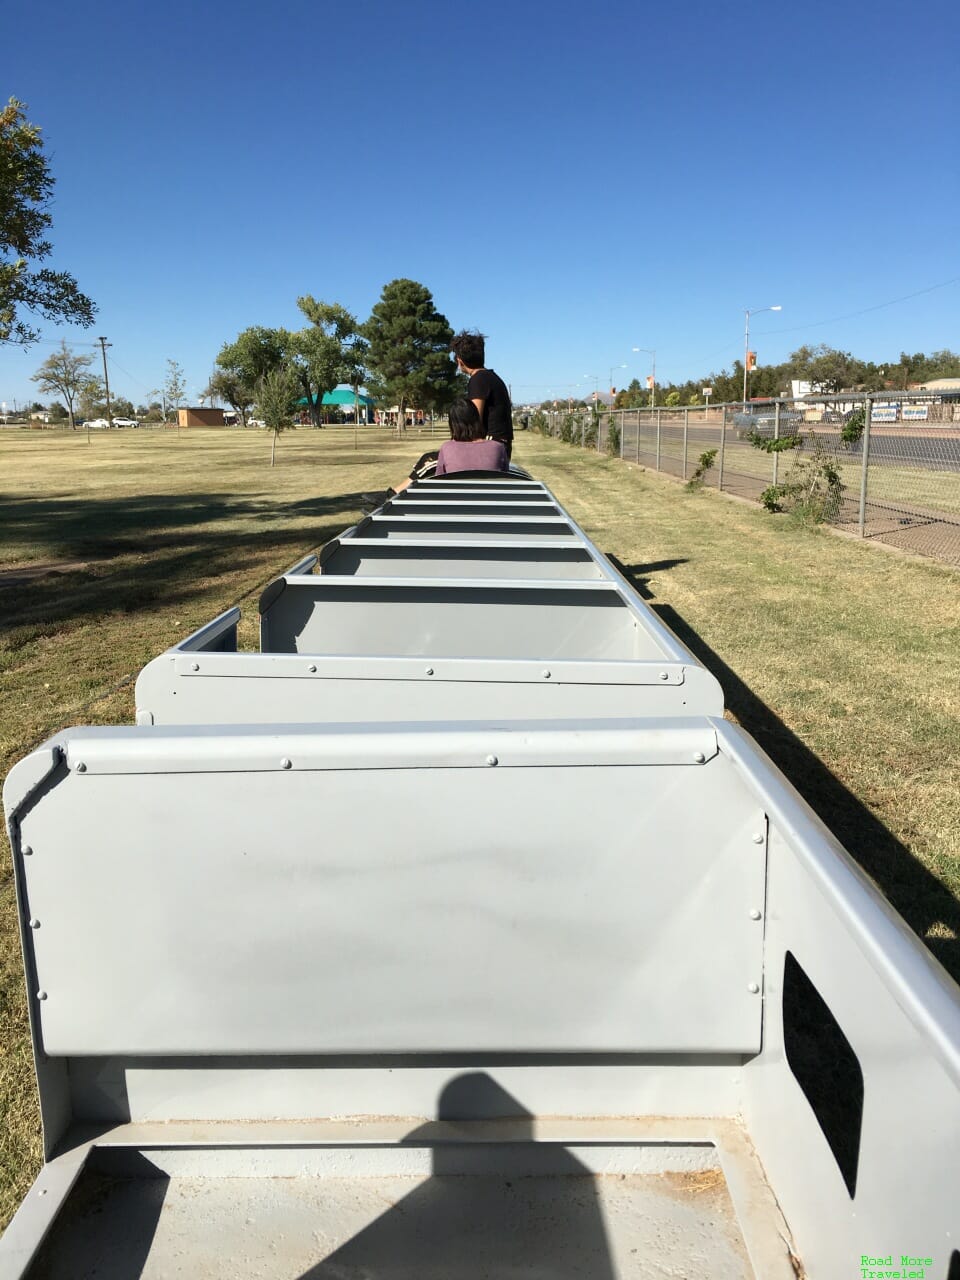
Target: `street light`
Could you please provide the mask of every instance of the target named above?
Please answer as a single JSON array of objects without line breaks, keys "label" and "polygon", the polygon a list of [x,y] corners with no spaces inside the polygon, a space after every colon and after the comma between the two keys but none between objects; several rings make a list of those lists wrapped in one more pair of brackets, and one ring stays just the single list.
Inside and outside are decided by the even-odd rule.
[{"label": "street light", "polygon": [[651,392],[651,399],[650,408],[655,407],[656,383],[656,350],[637,347],[632,347],[633,352],[643,352],[652,355]]},{"label": "street light", "polygon": [[749,354],[749,324],[751,314],[760,314],[766,311],[782,311],[782,305],[775,305],[759,309],[745,309],[745,337],[743,371],[743,407],[745,412],[747,403],[748,364]]},{"label": "street light", "polygon": [[614,389],[613,378],[613,374],[616,369],[622,369],[627,368],[626,362],[619,365],[611,366],[609,371],[608,384],[612,392]]}]

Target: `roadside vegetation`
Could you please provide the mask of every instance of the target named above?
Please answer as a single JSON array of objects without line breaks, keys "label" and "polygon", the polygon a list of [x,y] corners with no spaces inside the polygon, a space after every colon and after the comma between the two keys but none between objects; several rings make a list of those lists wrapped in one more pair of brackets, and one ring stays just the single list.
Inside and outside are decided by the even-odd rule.
[{"label": "roadside vegetation", "polygon": [[[756,737],[954,977],[960,979],[960,644],[960,574],[935,564],[919,563],[794,525],[707,489],[693,492],[631,464],[570,448],[530,431],[518,436],[515,458],[545,482],[661,616],[719,677],[731,715]],[[91,445],[74,432],[3,432],[0,448],[0,773],[60,727],[81,723],[131,723],[135,674],[150,658],[235,602],[242,606],[241,644],[257,646],[256,597],[266,581],[358,519],[366,497],[400,478],[431,438],[362,430],[355,450],[352,430],[285,431],[279,441],[262,432],[192,430],[95,434]],[[37,1170],[39,1139],[9,852],[4,844],[0,882],[0,1220],[6,1221]],[[266,465],[275,442],[276,467]]]}]

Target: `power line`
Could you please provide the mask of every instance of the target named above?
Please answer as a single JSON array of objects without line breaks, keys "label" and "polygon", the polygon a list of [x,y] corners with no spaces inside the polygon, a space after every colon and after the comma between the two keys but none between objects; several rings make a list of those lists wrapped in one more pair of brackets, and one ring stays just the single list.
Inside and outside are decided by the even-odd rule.
[{"label": "power line", "polygon": [[147,383],[131,374],[116,362],[115,357],[109,357],[109,363],[120,372],[137,384],[149,394],[153,389],[148,387]]},{"label": "power line", "polygon": [[843,315],[802,325],[784,329],[761,331],[761,335],[771,335],[796,332],[829,324],[837,323],[892,306],[955,284],[960,283],[959,276],[903,296]]},{"label": "power line", "polygon": [[[830,324],[838,323],[895,305],[955,284],[960,283],[960,275],[899,297],[846,314],[801,325],[756,332],[755,336],[774,336],[798,332]],[[727,344],[709,356],[695,358],[698,364],[705,365],[739,347],[739,340]]]}]

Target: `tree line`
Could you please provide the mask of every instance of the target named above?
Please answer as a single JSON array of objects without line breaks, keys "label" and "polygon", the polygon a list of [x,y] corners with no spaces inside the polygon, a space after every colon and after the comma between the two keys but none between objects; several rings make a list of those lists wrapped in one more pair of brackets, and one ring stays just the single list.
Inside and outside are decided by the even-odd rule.
[{"label": "tree line", "polygon": [[[343,383],[358,390],[361,384],[378,404],[398,407],[401,423],[408,408],[441,413],[466,385],[449,354],[453,330],[424,285],[406,278],[387,283],[369,318],[361,323],[341,303],[320,301],[307,294],[296,301],[307,323],[298,330],[251,325],[222,346],[203,396],[228,404],[244,427],[254,413],[277,432],[301,414],[318,427],[324,422],[323,396]],[[94,371],[95,355],[78,353],[63,340],[32,377],[42,392],[57,397],[50,415],[75,427],[77,420],[107,416],[105,380]],[[135,407],[127,398],[110,396],[111,416],[163,422],[182,404],[186,385],[181,365],[168,359],[165,381],[149,395],[157,398]]]},{"label": "tree line", "polygon": [[[960,377],[960,355],[946,348],[929,354],[901,352],[898,361],[875,362],[862,360],[850,353],[821,344],[816,346],[801,346],[781,364],[755,367],[748,374],[748,398],[790,397],[793,380],[809,383],[812,390],[826,394],[848,391],[862,392],[903,391],[916,384],[947,377]],[[657,384],[656,403],[667,405],[701,405],[704,399],[701,389],[710,386],[712,403],[732,403],[741,399],[743,392],[743,362],[736,359],[730,372],[724,370],[680,383]],[[617,392],[613,402],[615,408],[647,407],[651,402],[651,393],[635,378],[627,388]]]}]

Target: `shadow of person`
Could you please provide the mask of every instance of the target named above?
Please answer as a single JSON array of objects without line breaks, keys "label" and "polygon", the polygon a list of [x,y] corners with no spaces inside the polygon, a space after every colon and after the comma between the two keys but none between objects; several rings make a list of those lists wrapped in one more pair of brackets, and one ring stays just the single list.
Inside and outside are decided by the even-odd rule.
[{"label": "shadow of person", "polygon": [[403,1147],[418,1146],[431,1154],[431,1176],[394,1202],[388,1210],[302,1275],[302,1280],[461,1280],[565,1280],[572,1277],[613,1280],[615,1273],[595,1183],[589,1169],[560,1144],[534,1141],[533,1116],[484,1071],[463,1074],[448,1082],[439,1099],[437,1120],[418,1127],[404,1139]]}]

